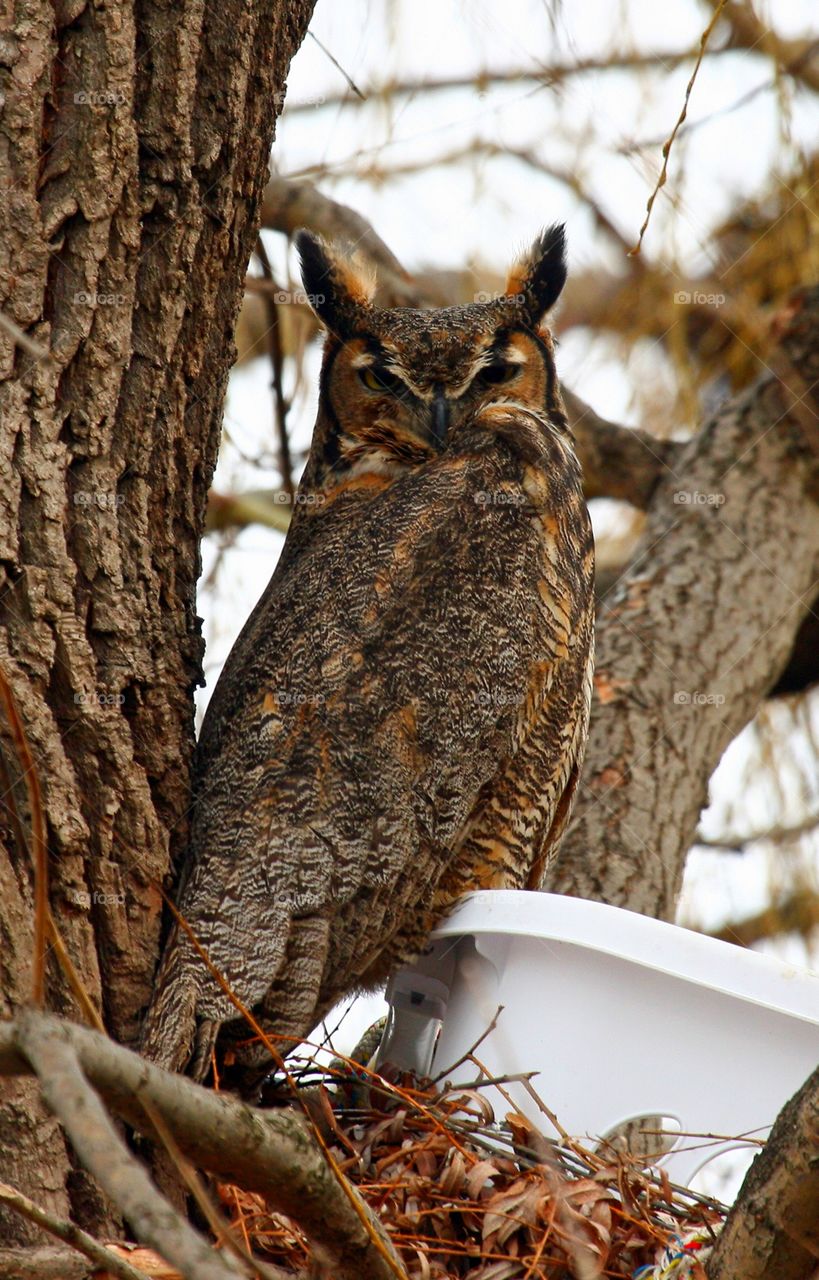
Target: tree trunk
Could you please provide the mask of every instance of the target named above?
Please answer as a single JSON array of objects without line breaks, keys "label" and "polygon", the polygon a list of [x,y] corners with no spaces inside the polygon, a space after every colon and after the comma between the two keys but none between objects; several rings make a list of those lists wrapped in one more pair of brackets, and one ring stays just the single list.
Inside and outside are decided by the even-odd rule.
[{"label": "tree trunk", "polygon": [[[219,442],[221,410],[246,265],[254,242],[276,111],[290,60],[304,35],[314,0],[223,1],[214,7],[188,0],[174,7],[57,3],[21,0],[0,46],[5,119],[0,160],[7,212],[0,240],[0,554],[0,663],[12,684],[44,794],[52,907],[67,948],[112,1036],[133,1041],[157,960],[162,903],[158,888],[186,841],[194,690],[201,677],[202,645],[194,601],[206,496]],[[41,1204],[97,1232],[116,1226],[85,1175],[75,1170],[57,1125],[29,1082],[3,1081],[0,1132],[5,1177]],[[33,911],[28,799],[19,761],[4,725],[1,744],[8,782],[0,776],[0,986],[5,1017],[31,995]],[[48,963],[51,1007],[74,1018],[78,1010],[56,965]],[[25,1242],[33,1237],[17,1218],[2,1218],[0,1239]]]},{"label": "tree trunk", "polygon": [[643,536],[631,565],[606,597],[598,617],[595,692],[583,776],[575,815],[547,887],[556,891],[599,900],[672,920],[686,859],[707,794],[708,780],[727,745],[750,720],[786,664],[801,623],[815,599],[819,560],[819,462],[816,384],[819,377],[819,288],[801,294],[779,320],[782,335],[775,360],[781,376],[769,370],[755,388],[725,405],[674,461],[652,499]]}]

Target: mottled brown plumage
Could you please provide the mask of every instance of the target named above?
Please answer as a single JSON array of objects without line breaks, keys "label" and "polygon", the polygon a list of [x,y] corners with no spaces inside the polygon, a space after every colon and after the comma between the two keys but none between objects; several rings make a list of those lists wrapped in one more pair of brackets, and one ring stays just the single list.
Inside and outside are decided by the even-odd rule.
[{"label": "mottled brown plumage", "polygon": [[[306,288],[328,330],[313,446],[281,561],[226,663],[207,712],[197,753],[192,839],[178,894],[178,907],[235,993],[281,1036],[303,1037],[341,996],[377,984],[421,947],[436,922],[463,893],[476,888],[537,886],[568,818],[586,733],[590,693],[593,614],[593,545],[577,462],[559,395],[549,332],[541,323],[565,281],[562,228],[551,228],[511,274],[506,297],[442,311],[375,310],[369,286],[333,250],[303,233],[299,239]],[[145,1031],[144,1051],[165,1066],[201,1073],[219,1025],[237,1015],[184,936],[175,929],[167,945]]]}]

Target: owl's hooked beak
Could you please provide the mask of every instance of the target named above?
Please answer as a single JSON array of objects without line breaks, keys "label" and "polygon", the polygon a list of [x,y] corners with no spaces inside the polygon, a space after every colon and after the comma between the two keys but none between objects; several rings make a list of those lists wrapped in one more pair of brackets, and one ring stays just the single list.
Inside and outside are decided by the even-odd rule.
[{"label": "owl's hooked beak", "polygon": [[434,386],[434,394],[431,407],[430,435],[437,449],[442,450],[447,440],[450,415],[450,404],[445,395],[443,385],[439,383]]}]

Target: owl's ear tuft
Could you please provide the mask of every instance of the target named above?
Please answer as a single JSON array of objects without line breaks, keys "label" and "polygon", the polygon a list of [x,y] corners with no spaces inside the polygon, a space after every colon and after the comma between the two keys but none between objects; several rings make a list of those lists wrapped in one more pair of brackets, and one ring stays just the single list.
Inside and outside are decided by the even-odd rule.
[{"label": "owl's ear tuft", "polygon": [[565,284],[567,276],[565,228],[563,224],[556,224],[544,230],[524,256],[511,268],[506,287],[506,296],[516,298],[532,324],[536,327],[557,300]]},{"label": "owl's ear tuft", "polygon": [[301,262],[302,277],[308,301],[319,318],[330,331],[343,339],[358,330],[371,307],[376,285],[374,276],[362,262],[344,256],[338,249],[308,231],[300,230],[295,239]]}]

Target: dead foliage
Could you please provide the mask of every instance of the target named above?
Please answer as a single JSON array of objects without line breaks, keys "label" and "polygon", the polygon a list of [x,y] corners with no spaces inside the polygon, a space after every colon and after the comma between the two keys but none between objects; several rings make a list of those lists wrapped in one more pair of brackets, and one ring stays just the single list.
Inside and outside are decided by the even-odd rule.
[{"label": "dead foliage", "polygon": [[[480,1086],[444,1091],[404,1076],[399,1084],[372,1075],[370,1087],[360,1081],[339,1084],[326,1075],[308,1088],[309,1106],[336,1161],[387,1230],[412,1280],[445,1280],[468,1275],[471,1280],[555,1280],[561,1278],[633,1277],[641,1267],[653,1267],[667,1250],[674,1255],[690,1232],[697,1232],[704,1242],[688,1248],[705,1248],[724,1222],[725,1206],[671,1185],[667,1176],[642,1170],[634,1159],[612,1151],[595,1152],[571,1140],[549,1141],[518,1111],[496,1118]],[[288,1273],[308,1274],[316,1262],[306,1239],[286,1218],[269,1210],[262,1197],[225,1184],[217,1188],[224,1212],[256,1256]],[[704,1277],[702,1266],[696,1261],[688,1275]]]}]

